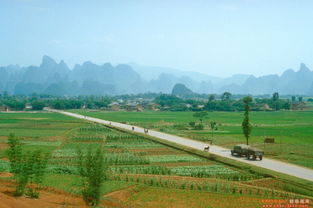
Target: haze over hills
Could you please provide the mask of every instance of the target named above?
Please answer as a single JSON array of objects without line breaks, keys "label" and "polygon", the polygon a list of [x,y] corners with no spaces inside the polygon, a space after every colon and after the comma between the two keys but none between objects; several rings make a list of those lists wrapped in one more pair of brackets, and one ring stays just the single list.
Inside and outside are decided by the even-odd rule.
[{"label": "haze over hills", "polygon": [[0,67],[0,92],[6,91],[12,94],[21,94],[26,95],[34,93],[41,93],[55,95],[104,95],[131,94],[149,92],[156,92],[171,93],[173,88],[177,83],[181,83],[194,92],[210,94],[211,93],[222,93],[226,91],[236,94],[251,94],[255,95],[270,94],[277,91],[281,94],[290,94],[313,95],[313,72],[302,63],[299,70],[295,71],[291,69],[286,70],[281,76],[277,75],[269,75],[260,77],[256,77],[252,75],[237,74],[227,78],[221,78],[195,72],[188,72],[164,67],[142,66],[135,64],[121,64],[114,66],[109,63],[98,65],[88,61],[80,65],[78,64],[71,70],[64,61],[58,63],[48,56],[44,56],[41,64],[37,66],[21,67],[17,65],[12,65],[4,67]]}]

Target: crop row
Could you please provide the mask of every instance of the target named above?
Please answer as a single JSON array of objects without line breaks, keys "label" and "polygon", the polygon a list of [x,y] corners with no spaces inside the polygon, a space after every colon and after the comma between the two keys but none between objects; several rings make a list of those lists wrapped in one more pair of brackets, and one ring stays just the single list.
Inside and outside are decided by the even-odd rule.
[{"label": "crop row", "polygon": [[[222,166],[214,165],[210,166],[201,166],[201,169],[197,166],[186,166],[176,167],[172,168],[163,166],[123,166],[111,167],[110,170],[115,174],[143,174],[166,175],[171,175],[188,176],[202,178],[216,178],[223,179],[231,181],[245,181],[260,178],[250,174],[240,174],[236,171],[226,168]],[[195,167],[193,169],[188,167]]]},{"label": "crop row", "polygon": [[106,154],[104,157],[104,162],[109,165],[128,165],[145,164],[149,164],[150,162],[146,158],[130,153],[127,152],[123,153],[116,153]]},{"label": "crop row", "polygon": [[103,126],[96,125],[94,126],[81,127],[79,130],[83,132],[89,131],[98,132],[111,132],[111,129],[103,127]]},{"label": "crop row", "polygon": [[[156,145],[156,143],[146,140],[138,139],[117,140],[110,140],[106,139],[106,143],[109,144],[147,144]],[[160,144],[157,145],[161,146]]]},{"label": "crop row", "polygon": [[115,174],[134,174],[132,173],[139,174],[144,174],[163,175],[171,175],[171,170],[164,166],[119,166],[117,167],[111,167],[110,170],[111,171]]},{"label": "crop row", "polygon": [[87,136],[75,136],[77,137],[72,137],[71,140],[76,141],[88,141],[92,142],[95,141],[99,142],[103,141],[103,137]]},{"label": "crop row", "polygon": [[50,173],[59,174],[78,174],[78,168],[76,166],[64,165],[57,165],[49,164],[47,167],[46,172],[52,174]]},{"label": "crop row", "polygon": [[211,165],[209,166],[185,166],[175,167],[171,169],[172,172],[177,175],[184,176],[195,176],[200,177],[198,176],[205,177],[209,177],[213,175],[227,175],[238,174],[238,172],[231,169],[225,167],[221,165]]},{"label": "crop row", "polygon": [[249,195],[260,196],[266,198],[270,197],[273,198],[297,198],[296,194],[281,191],[277,191],[272,189],[269,189],[253,187],[241,186],[236,184],[230,183],[221,183],[220,181],[216,181],[208,182],[209,181],[201,182],[197,182],[189,180],[183,180],[171,179],[160,177],[145,177],[133,175],[113,175],[113,180],[130,182],[134,182],[148,185],[152,186],[161,187],[171,188],[192,190],[205,191],[219,193],[228,194],[245,195]]},{"label": "crop row", "polygon": [[100,143],[93,143],[77,142],[71,142],[73,143],[69,143],[63,144],[65,145],[61,148],[64,149],[70,149],[74,151],[78,149],[78,148],[83,149],[93,148],[91,149],[97,148],[102,144]]},{"label": "crop row", "polygon": [[200,158],[190,155],[152,155],[154,156],[150,156],[146,157],[148,158],[150,162],[159,163],[159,162],[163,163],[174,162],[200,162],[204,160]]},{"label": "crop row", "polygon": [[120,149],[118,148],[129,149],[141,149],[158,148],[163,147],[163,146],[156,144],[128,144],[130,145],[124,144],[106,144],[105,147],[111,148],[115,148]]},{"label": "crop row", "polygon": [[22,144],[28,145],[41,146],[59,146],[63,143],[62,142],[56,141],[57,142],[42,141],[30,141],[24,140],[23,139]]},{"label": "crop row", "polygon": [[115,135],[109,134],[105,136],[107,137],[106,138],[108,142],[123,141],[133,139],[131,140],[147,141],[149,141],[143,138],[138,136],[128,135]]},{"label": "crop row", "polygon": [[56,158],[61,157],[76,157],[77,155],[77,151],[74,149],[61,149],[54,151],[52,155],[52,157]]},{"label": "crop row", "polygon": [[[52,165],[72,165],[77,163],[77,157],[76,157],[72,156],[73,157],[53,157],[48,160],[48,163]],[[76,154],[75,152],[73,155],[75,154],[75,156],[77,155]]]}]

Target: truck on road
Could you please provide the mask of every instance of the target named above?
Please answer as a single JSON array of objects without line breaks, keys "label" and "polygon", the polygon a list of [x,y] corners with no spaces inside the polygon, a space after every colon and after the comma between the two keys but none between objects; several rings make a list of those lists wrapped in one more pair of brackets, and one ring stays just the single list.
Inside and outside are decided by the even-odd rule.
[{"label": "truck on road", "polygon": [[231,151],[231,155],[235,155],[240,156],[238,157],[244,156],[248,159],[251,159],[256,160],[258,157],[260,161],[261,160],[263,159],[264,152],[261,150],[250,146],[245,144],[237,144],[239,145],[235,145]]}]

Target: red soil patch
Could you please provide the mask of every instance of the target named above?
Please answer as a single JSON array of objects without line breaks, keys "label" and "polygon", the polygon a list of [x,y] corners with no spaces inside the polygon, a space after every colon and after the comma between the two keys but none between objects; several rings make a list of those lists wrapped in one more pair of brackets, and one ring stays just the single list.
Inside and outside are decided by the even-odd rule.
[{"label": "red soil patch", "polygon": [[8,137],[6,136],[0,136],[0,141],[3,140],[7,140]]},{"label": "red soil patch", "polygon": [[0,143],[0,150],[4,150],[8,148],[8,144],[6,143]]},{"label": "red soil patch", "polygon": [[4,178],[13,176],[12,173],[6,172],[0,172],[0,178]]},{"label": "red soil patch", "polygon": [[[14,188],[12,187],[13,183],[9,181],[0,181],[0,208],[32,208],[36,207],[45,208],[57,208],[66,207],[70,208],[75,207],[88,207],[83,200],[82,197],[74,196],[64,192],[51,189],[43,190],[40,191],[40,198],[38,199],[29,198],[24,196],[20,197],[14,197],[13,194]],[[118,203],[105,200],[102,200],[100,206],[103,207],[123,207]]]},{"label": "red soil patch", "polygon": [[7,161],[9,161],[9,159],[5,157],[3,158],[0,159],[0,160]]}]

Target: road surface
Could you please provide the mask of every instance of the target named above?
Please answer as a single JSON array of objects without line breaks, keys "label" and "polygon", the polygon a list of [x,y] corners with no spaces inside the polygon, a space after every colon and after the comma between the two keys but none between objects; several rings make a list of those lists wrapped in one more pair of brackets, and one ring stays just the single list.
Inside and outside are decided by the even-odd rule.
[{"label": "road surface", "polygon": [[[313,170],[308,168],[303,167],[275,160],[266,158],[263,157],[263,161],[259,161],[247,160],[246,158],[238,157],[231,156],[230,150],[219,146],[214,145],[210,145],[209,153],[216,155],[245,163],[252,165],[257,166],[275,171],[289,175],[308,180],[313,182]],[[203,150],[207,144],[202,142],[189,139],[156,131],[149,129],[146,134],[154,137],[172,142],[189,147],[199,150]],[[129,130],[140,133],[145,133],[144,128],[139,127],[106,120],[91,117],[73,113],[51,109],[46,108],[46,110],[59,113],[73,117],[83,119],[94,122],[124,129]]]}]

